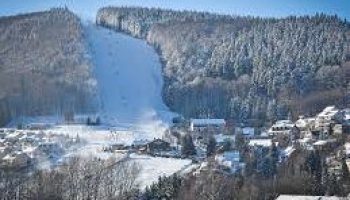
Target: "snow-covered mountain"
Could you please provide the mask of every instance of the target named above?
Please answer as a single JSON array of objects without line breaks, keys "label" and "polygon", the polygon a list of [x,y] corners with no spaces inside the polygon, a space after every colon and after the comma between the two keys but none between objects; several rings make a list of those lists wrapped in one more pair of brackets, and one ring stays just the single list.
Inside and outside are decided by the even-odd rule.
[{"label": "snow-covered mountain", "polygon": [[[98,8],[114,2],[110,1],[100,1],[96,2],[92,5],[87,5],[81,6],[78,2],[61,0],[63,1],[50,1],[37,3],[23,4],[13,7],[13,9],[8,8],[4,9],[1,15],[14,15],[20,13],[37,11],[59,6],[66,6],[80,17],[84,25],[84,30],[92,61],[96,78],[98,83],[98,96],[100,108],[99,113],[103,121],[113,126],[126,128],[132,128],[133,130],[142,131],[152,134],[163,131],[173,115],[168,110],[162,100],[161,93],[163,83],[159,58],[153,49],[143,41],[128,36],[95,26],[92,21],[95,17]],[[157,134],[151,136],[160,136]]]}]

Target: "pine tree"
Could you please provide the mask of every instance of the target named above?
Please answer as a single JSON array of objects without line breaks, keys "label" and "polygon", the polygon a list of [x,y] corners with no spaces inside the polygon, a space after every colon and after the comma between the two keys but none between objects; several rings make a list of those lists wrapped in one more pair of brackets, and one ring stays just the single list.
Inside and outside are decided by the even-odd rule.
[{"label": "pine tree", "polygon": [[191,156],[196,154],[196,150],[194,145],[193,143],[192,136],[188,134],[186,134],[186,135],[182,137],[182,155],[187,156],[185,157]]},{"label": "pine tree", "polygon": [[343,157],[341,164],[342,164],[341,173],[342,182],[344,183],[348,183],[350,179],[348,178],[350,178],[349,169],[346,163],[346,159],[344,158]]},{"label": "pine tree", "polygon": [[276,174],[277,172],[277,168],[279,157],[278,149],[277,148],[274,142],[272,145],[270,154],[271,158],[270,157],[271,161],[271,172],[272,174]]},{"label": "pine tree", "polygon": [[272,160],[270,156],[267,156],[263,159],[262,164],[262,172],[261,172],[264,177],[269,177],[273,174],[272,171],[273,170],[272,167]]},{"label": "pine tree", "polygon": [[91,120],[89,116],[87,119],[86,125],[87,123],[88,126],[91,125]]},{"label": "pine tree", "polygon": [[337,180],[337,178],[335,174],[330,174],[328,177],[327,184],[326,182],[327,191],[327,195],[334,196],[334,195],[339,196],[341,193],[341,186]]},{"label": "pine tree", "polygon": [[244,136],[241,134],[236,134],[235,141],[235,148],[237,148],[240,152],[245,146],[245,142],[246,144]]},{"label": "pine tree", "polygon": [[216,147],[217,143],[214,137],[212,136],[210,136],[209,139],[207,146],[207,157],[208,157],[212,156],[215,152],[216,151]]},{"label": "pine tree", "polygon": [[79,134],[76,135],[76,140],[75,141],[76,143],[80,143],[81,141]]},{"label": "pine tree", "polygon": [[322,165],[322,160],[319,151],[316,151],[314,154],[312,151],[310,159],[310,165],[311,173],[313,176],[313,194],[316,195],[324,195],[324,187],[323,183],[324,177],[324,173]]},{"label": "pine tree", "polygon": [[100,117],[97,117],[96,120],[96,125],[100,125],[101,124],[101,120]]}]

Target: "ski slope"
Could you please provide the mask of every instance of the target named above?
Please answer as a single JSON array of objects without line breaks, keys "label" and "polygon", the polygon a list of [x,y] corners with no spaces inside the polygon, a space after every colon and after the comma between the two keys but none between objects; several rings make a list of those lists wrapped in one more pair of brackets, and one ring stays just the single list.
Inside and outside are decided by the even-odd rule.
[{"label": "ski slope", "polygon": [[94,72],[98,85],[100,115],[102,119],[102,123],[115,127],[128,128],[132,130],[144,132],[153,137],[159,137],[162,132],[166,129],[174,114],[170,112],[163,102],[161,94],[163,83],[160,61],[158,56],[151,46],[147,45],[147,43],[141,40],[97,26],[91,23],[85,23],[85,32],[94,67]]},{"label": "ski slope", "polygon": [[[0,16],[7,15],[44,10],[54,7],[61,7],[66,6],[75,13],[82,20],[85,31],[84,32],[90,50],[90,54],[94,68],[94,74],[98,83],[99,114],[105,124],[116,127],[125,128],[134,131],[148,133],[150,138],[159,137],[161,132],[165,130],[171,121],[173,115],[163,103],[161,93],[163,82],[161,71],[161,66],[157,53],[145,41],[138,39],[100,27],[97,27],[93,22],[97,12],[100,7],[119,4],[121,2],[115,1],[96,1],[92,0],[87,3],[83,3],[79,1],[63,0],[49,0],[44,2],[40,1],[36,1],[29,3],[6,3],[6,9],[0,9]],[[38,118],[33,119],[34,123]]]}]

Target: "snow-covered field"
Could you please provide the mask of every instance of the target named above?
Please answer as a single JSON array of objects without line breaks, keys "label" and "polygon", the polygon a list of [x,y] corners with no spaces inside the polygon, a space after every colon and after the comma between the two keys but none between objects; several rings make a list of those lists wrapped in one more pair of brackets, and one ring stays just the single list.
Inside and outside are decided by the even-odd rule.
[{"label": "snow-covered field", "polygon": [[[98,157],[102,159],[106,159],[112,157],[119,159],[127,158],[129,162],[135,162],[140,166],[141,170],[137,180],[140,187],[142,189],[156,181],[157,181],[159,176],[168,176],[178,172],[181,174],[185,171],[189,172],[196,165],[193,165],[191,160],[187,159],[164,158],[160,157],[154,157],[146,155],[141,155],[133,153],[129,156],[124,153],[118,153],[104,152],[103,147],[110,144],[120,143],[122,140],[127,144],[131,144],[135,138],[139,140],[143,138],[139,137],[135,137],[132,132],[124,131],[119,130],[121,134],[115,134],[114,131],[107,130],[106,127],[94,127],[82,125],[63,125],[59,126],[56,126],[46,131],[51,133],[68,135],[72,137],[79,135],[80,138],[87,142],[85,145],[74,148],[67,152],[60,160],[63,160],[72,156],[91,157]],[[41,162],[42,167],[50,167],[49,162]]]},{"label": "snow-covered field", "polygon": [[132,161],[136,161],[141,167],[141,172],[137,180],[141,187],[142,188],[143,188],[157,181],[159,176],[168,176],[192,166],[191,161],[192,160],[186,159],[163,158],[158,157],[154,157],[143,155],[131,154],[130,157]]}]

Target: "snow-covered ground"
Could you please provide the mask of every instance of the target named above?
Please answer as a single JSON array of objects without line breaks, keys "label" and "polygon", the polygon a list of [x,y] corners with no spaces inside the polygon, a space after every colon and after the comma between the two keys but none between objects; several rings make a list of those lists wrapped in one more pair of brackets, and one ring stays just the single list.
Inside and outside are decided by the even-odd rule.
[{"label": "snow-covered ground", "polygon": [[188,168],[191,168],[192,164],[191,165],[191,160],[187,159],[162,158],[158,157],[154,157],[143,155],[131,154],[130,158],[134,161],[136,161],[141,167],[141,172],[137,180],[141,187],[142,188],[144,188],[149,185],[157,181],[159,176],[169,176],[175,173],[179,172]]}]

